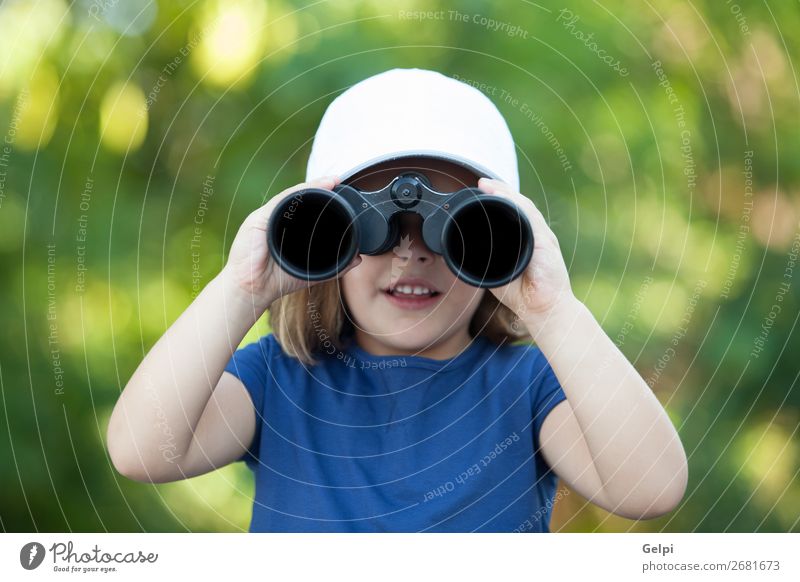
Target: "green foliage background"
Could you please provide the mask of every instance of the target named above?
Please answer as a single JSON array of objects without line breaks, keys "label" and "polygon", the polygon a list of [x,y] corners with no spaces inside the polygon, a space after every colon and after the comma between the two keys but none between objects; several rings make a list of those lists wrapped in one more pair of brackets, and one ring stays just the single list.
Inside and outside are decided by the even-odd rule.
[{"label": "green foliage background", "polygon": [[[0,5],[0,264],[4,307],[0,313],[0,419],[0,521],[4,531],[241,531],[249,524],[253,479],[242,462],[181,483],[143,486],[115,473],[104,445],[106,422],[121,389],[145,353],[222,265],[232,236],[247,213],[281,190],[303,181],[311,140],[326,105],[350,84],[391,67],[425,67],[470,82],[488,94],[506,118],[518,145],[522,190],[541,208],[561,242],[574,288],[665,404],[683,439],[690,461],[690,485],[682,506],[668,517],[639,523],[611,516],[565,490],[559,496],[552,527],[564,531],[800,531],[800,397],[798,393],[798,282],[792,269],[799,241],[800,194],[797,3],[773,1],[542,2],[424,2],[244,0],[237,2],[6,1]],[[268,331],[263,320],[245,341]],[[200,219],[199,247],[191,246]]]}]

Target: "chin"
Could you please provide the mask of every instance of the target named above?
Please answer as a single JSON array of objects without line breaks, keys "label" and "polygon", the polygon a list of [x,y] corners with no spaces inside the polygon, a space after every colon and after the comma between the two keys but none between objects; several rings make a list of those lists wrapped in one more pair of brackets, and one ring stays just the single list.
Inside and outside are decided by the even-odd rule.
[{"label": "chin", "polygon": [[442,334],[427,333],[423,334],[415,332],[398,332],[395,334],[390,332],[382,336],[383,343],[398,351],[417,352],[426,349],[436,344],[442,338]]}]

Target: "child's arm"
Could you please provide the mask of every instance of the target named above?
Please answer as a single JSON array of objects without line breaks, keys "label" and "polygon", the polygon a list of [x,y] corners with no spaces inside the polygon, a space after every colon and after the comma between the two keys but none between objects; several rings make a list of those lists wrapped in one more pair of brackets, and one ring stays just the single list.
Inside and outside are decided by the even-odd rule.
[{"label": "child's arm", "polygon": [[624,355],[606,334],[588,309],[577,298],[565,302],[545,315],[527,319],[526,324],[559,380],[567,399],[551,410],[541,426],[540,441],[543,455],[556,474],[583,496],[607,510],[632,519],[654,518],[673,510],[682,499],[687,485],[688,473],[685,453],[677,432],[665,411],[649,387]]},{"label": "child's arm", "polygon": [[[112,412],[107,432],[109,455],[117,470],[131,479],[152,482],[172,481],[205,473],[239,459],[251,445],[256,426],[256,416],[251,399],[241,381],[223,370],[246,333],[271,303],[280,296],[305,287],[308,283],[289,276],[270,260],[266,240],[266,225],[270,214],[279,201],[303,187],[312,186],[332,189],[339,179],[327,178],[291,188],[274,197],[270,202],[247,217],[235,237],[226,267],[206,287],[150,350],[127,384]],[[358,256],[340,276],[361,262]]]},{"label": "child's arm", "polygon": [[227,271],[214,278],[149,351],[130,379],[115,406],[109,422],[107,437],[109,454],[118,471],[131,479],[156,483],[176,480],[204,473],[233,461],[242,455],[251,442],[255,431],[255,415],[249,396],[239,380],[222,372],[233,352],[256,319],[253,308],[231,283]]},{"label": "child's arm", "polygon": [[623,516],[637,519],[656,517],[674,509],[683,497],[687,485],[688,473],[686,456],[678,435],[667,414],[644,380],[602,329],[591,313],[573,294],[558,240],[533,202],[499,181],[482,179],[478,185],[488,193],[510,199],[526,213],[534,230],[534,252],[530,265],[518,280],[491,291],[520,318],[531,334],[558,378],[567,399],[554,407],[542,423],[539,438],[543,456],[556,474],[580,494],[603,508]]}]

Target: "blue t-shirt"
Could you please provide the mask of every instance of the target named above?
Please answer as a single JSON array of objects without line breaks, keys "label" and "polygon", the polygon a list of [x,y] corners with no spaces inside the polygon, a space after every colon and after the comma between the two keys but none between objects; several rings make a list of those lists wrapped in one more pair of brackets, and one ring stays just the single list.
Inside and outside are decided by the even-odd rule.
[{"label": "blue t-shirt", "polygon": [[316,355],[320,363],[310,367],[285,353],[272,333],[236,351],[225,369],[243,382],[255,406],[257,426],[252,448],[241,458],[255,472],[255,494],[250,532],[479,532],[548,531],[557,478],[538,450],[539,431],[545,417],[554,406],[566,398],[553,371],[538,347],[528,344],[499,346],[480,335],[459,355],[443,361],[419,356],[374,356],[353,342],[341,352],[332,346]]}]

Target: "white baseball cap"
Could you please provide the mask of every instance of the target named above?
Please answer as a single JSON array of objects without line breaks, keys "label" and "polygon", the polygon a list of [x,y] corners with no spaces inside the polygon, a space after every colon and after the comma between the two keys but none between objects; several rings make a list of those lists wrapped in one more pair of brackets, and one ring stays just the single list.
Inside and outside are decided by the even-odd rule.
[{"label": "white baseball cap", "polygon": [[514,141],[505,120],[492,101],[479,90],[463,82],[434,71],[412,68],[407,69],[395,68],[367,78],[351,86],[330,103],[323,116],[316,132],[308,162],[306,181],[329,175],[338,175],[344,181],[358,172],[375,164],[400,158],[421,156],[441,159],[459,164],[478,175],[501,180],[519,191],[518,167]]}]

